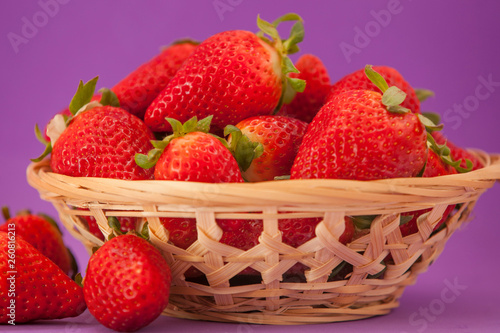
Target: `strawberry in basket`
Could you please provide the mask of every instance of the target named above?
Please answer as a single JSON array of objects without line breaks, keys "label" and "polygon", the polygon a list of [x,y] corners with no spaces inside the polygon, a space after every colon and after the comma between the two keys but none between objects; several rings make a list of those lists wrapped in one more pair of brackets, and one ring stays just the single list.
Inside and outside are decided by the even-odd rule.
[{"label": "strawberry in basket", "polygon": [[248,137],[252,141],[261,143],[263,147],[262,155],[254,159],[248,168],[242,173],[244,179],[250,182],[275,180],[275,177],[289,175],[291,167],[307,127],[307,123],[297,119],[281,116],[259,116],[248,118],[240,122],[235,126],[230,126],[226,127],[226,135],[230,135],[229,141],[232,142],[232,138],[242,134]]},{"label": "strawberry in basket", "polygon": [[281,116],[286,116],[302,120],[307,123],[311,122],[313,118],[326,101],[331,89],[331,82],[326,68],[322,61],[317,57],[311,54],[305,54],[298,59],[295,65],[297,69],[300,73],[291,73],[290,77],[302,79],[306,82],[306,86],[303,92],[293,92],[291,97],[286,96],[284,102],[283,106],[277,114]]},{"label": "strawberry in basket", "polygon": [[160,315],[168,303],[171,279],[170,268],[159,250],[146,240],[134,234],[125,235],[118,235],[106,242],[91,257],[88,264],[87,271],[84,281],[83,294],[91,314],[103,325],[114,330],[132,332],[148,325]]},{"label": "strawberry in basket", "polygon": [[375,74],[375,83],[379,85],[384,94],[371,90],[349,90],[336,94],[318,113],[309,126],[291,170],[291,179],[324,178],[366,180],[402,177],[413,177],[418,175],[424,167],[427,156],[427,132],[418,115],[399,105],[406,100],[406,94],[394,86],[389,87],[386,81],[368,65],[365,72],[371,77]]},{"label": "strawberry in basket", "polygon": [[95,86],[97,81],[97,77],[84,84],[81,82],[69,108],[73,116],[68,119],[58,115],[49,123],[48,134],[51,140],[47,142],[37,133],[38,138],[46,144],[46,149],[42,155],[33,161],[38,161],[51,153],[51,167],[53,172],[76,177],[96,177],[136,180],[153,179],[153,172],[141,168],[134,163],[135,154],[149,151],[152,147],[150,140],[154,139],[153,134],[139,118],[118,107],[117,97],[109,90],[104,91],[100,102],[89,103],[94,95]]},{"label": "strawberry in basket", "polygon": [[[196,115],[199,119],[212,115],[213,133],[220,133],[226,125],[236,123],[251,116],[268,115],[279,108],[287,89],[292,88],[301,92],[304,88],[304,81],[288,77],[289,72],[298,72],[287,55],[298,51],[297,43],[301,42],[303,37],[303,28],[300,17],[295,14],[288,14],[276,20],[272,24],[258,18],[259,33],[239,30],[225,31],[209,37],[199,45],[166,87],[147,109],[144,120],[153,131],[170,131],[171,127],[166,118],[172,118],[184,122]],[[291,36],[286,40],[281,39],[276,28],[282,21],[297,21],[292,28]],[[270,35],[271,39],[266,38],[264,34]]]},{"label": "strawberry in basket", "polygon": [[82,288],[69,277],[53,262],[15,232],[10,230],[6,232],[0,231],[0,274],[2,278],[0,282],[0,324],[16,324],[48,319],[58,319],[77,316],[84,312],[86,308]]},{"label": "strawberry in basket", "polygon": [[61,231],[55,221],[48,216],[43,214],[35,215],[28,211],[22,211],[15,216],[11,217],[8,210],[5,206],[2,211],[6,220],[4,224],[0,226],[0,231],[6,232],[11,231],[15,232],[16,236],[20,236],[59,267],[67,275],[72,276],[76,274],[78,269],[75,259],[69,250],[64,244]]}]

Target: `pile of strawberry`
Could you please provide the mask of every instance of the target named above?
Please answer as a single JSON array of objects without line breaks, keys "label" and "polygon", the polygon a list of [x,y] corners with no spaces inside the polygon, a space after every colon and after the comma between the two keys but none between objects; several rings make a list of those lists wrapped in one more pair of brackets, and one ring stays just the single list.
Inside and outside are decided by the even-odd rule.
[{"label": "pile of strawberry", "polygon": [[[52,172],[75,177],[98,177],[128,180],[164,180],[214,183],[276,181],[283,179],[350,179],[362,181],[401,177],[434,177],[473,170],[483,166],[480,160],[466,150],[452,144],[442,133],[437,115],[421,113],[420,104],[430,93],[413,89],[397,70],[384,66],[366,66],[332,83],[324,63],[315,55],[303,54],[294,64],[288,56],[299,51],[298,45],[304,38],[302,20],[297,14],[287,14],[271,23],[257,18],[258,33],[237,30],[218,33],[199,43],[186,39],[172,44],[110,89],[102,88],[96,93],[97,77],[85,83],[81,82],[69,106],[54,117],[43,132],[36,126],[37,137],[47,148],[35,162],[49,156]],[[135,330],[150,323],[167,305],[170,273],[159,252],[135,232],[139,221],[134,218],[112,218],[113,236],[91,257],[84,282],[83,295],[90,312],[103,324],[116,330]],[[245,250],[257,245],[263,229],[262,220],[217,219],[223,234],[220,242]],[[297,248],[315,237],[315,229],[321,218],[282,218],[279,222],[283,243]],[[170,243],[187,250],[197,239],[196,221],[188,218],[162,218],[161,222],[168,232]],[[373,216],[345,217],[345,230],[339,241],[345,245],[369,228]],[[403,237],[418,232],[417,219],[429,210],[404,213],[400,229]],[[302,279],[307,267],[296,263],[282,278]],[[289,37],[283,40],[278,33],[278,25],[288,21],[293,22]],[[344,263],[332,272],[330,280],[343,279],[350,270]],[[86,216],[89,231],[104,241],[95,219]],[[195,279],[203,275],[195,269],[185,271],[185,277]],[[78,303],[68,316],[76,315],[84,309],[84,303]],[[74,299],[83,300],[82,291],[68,282],[75,291]],[[440,227],[455,207],[451,205],[436,228]],[[249,268],[238,275],[247,277],[259,274]],[[33,316],[24,320],[44,319],[48,316]],[[5,322],[4,314],[0,313],[0,322]],[[125,310],[117,309],[117,301]]]}]

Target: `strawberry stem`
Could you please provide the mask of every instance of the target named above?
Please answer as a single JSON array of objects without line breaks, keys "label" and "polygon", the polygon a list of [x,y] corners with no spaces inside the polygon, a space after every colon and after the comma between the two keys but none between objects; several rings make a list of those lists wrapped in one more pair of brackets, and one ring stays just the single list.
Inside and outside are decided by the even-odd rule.
[{"label": "strawberry stem", "polygon": [[115,93],[108,88],[101,88],[101,89],[97,91],[101,93],[101,98],[99,103],[102,105],[107,105],[115,107],[120,107],[120,103],[118,98]]},{"label": "strawberry stem", "polygon": [[[292,78],[288,75],[291,73],[300,73],[289,58],[288,55],[298,52],[299,50],[298,44],[303,41],[304,33],[303,21],[301,17],[294,13],[288,13],[275,20],[271,23],[261,19],[259,15],[257,18],[257,25],[260,30],[257,34],[260,38],[275,48],[279,55],[281,60],[282,80],[282,85],[283,89],[280,99],[276,108],[276,112],[280,109],[284,102],[285,96],[289,96],[292,94],[287,90],[292,90],[296,92],[303,92],[307,83],[304,80],[296,78]],[[286,21],[296,21],[292,27],[288,38],[283,41],[280,37],[277,28],[279,24]],[[263,35],[266,34],[272,39],[270,40]]]},{"label": "strawberry stem", "polygon": [[3,206],[2,209],[2,214],[5,220],[6,221],[10,219],[11,217],[10,210],[7,206]]}]

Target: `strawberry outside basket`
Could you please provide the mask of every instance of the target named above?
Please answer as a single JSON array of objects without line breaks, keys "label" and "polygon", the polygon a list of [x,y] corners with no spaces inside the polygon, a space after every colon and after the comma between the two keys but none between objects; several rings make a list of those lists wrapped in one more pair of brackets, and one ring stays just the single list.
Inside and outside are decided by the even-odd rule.
[{"label": "strawberry outside basket", "polygon": [[[387,314],[396,307],[405,287],[415,283],[417,277],[438,257],[452,233],[469,220],[469,216],[478,198],[500,178],[500,155],[474,151],[485,164],[485,168],[467,173],[431,178],[405,178],[368,181],[336,180],[285,180],[256,183],[234,183],[214,184],[167,181],[129,181],[112,179],[68,177],[51,172],[48,160],[28,165],[27,174],[28,183],[39,191],[41,198],[51,202],[57,210],[62,222],[72,235],[81,241],[89,251],[103,242],[91,234],[79,216],[93,215],[106,238],[111,231],[106,216],[139,216],[143,224],[147,220],[151,242],[162,251],[172,270],[172,286],[169,304],[163,314],[181,318],[226,322],[241,322],[261,324],[307,324],[354,320]],[[224,218],[263,219],[263,231],[256,246],[245,251],[220,243],[222,232],[215,220]],[[296,249],[282,242],[277,218],[323,217],[316,229],[316,236]],[[196,217],[198,239],[186,250],[174,246],[160,221],[161,217]],[[364,234],[345,246],[337,240],[345,228],[344,215],[355,216],[378,215]],[[433,208],[418,219],[418,232],[403,238],[399,229],[401,213]],[[283,279],[283,273],[299,261],[307,267],[304,280]],[[328,279],[333,270],[343,262],[352,265],[352,272],[343,279],[333,281]],[[248,267],[260,274],[249,283],[235,283],[233,278]],[[204,282],[191,281],[183,274],[193,266],[205,274]],[[447,207],[453,204],[457,207],[447,219],[444,228],[432,232]],[[381,262],[389,255],[393,257],[387,266]]]}]

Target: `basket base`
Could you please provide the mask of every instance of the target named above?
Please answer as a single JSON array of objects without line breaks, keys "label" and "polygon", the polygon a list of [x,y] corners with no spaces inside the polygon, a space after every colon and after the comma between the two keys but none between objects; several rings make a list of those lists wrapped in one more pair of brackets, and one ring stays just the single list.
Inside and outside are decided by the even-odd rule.
[{"label": "basket base", "polygon": [[187,311],[171,304],[163,311],[162,315],[183,319],[209,321],[217,322],[238,323],[266,325],[299,325],[329,323],[359,320],[389,314],[391,311],[399,306],[399,302],[394,299],[389,302],[377,304],[368,304],[365,307],[352,309],[343,307],[339,308],[296,308],[284,310],[263,312],[259,311],[251,312],[218,312],[209,310],[196,312]]}]

